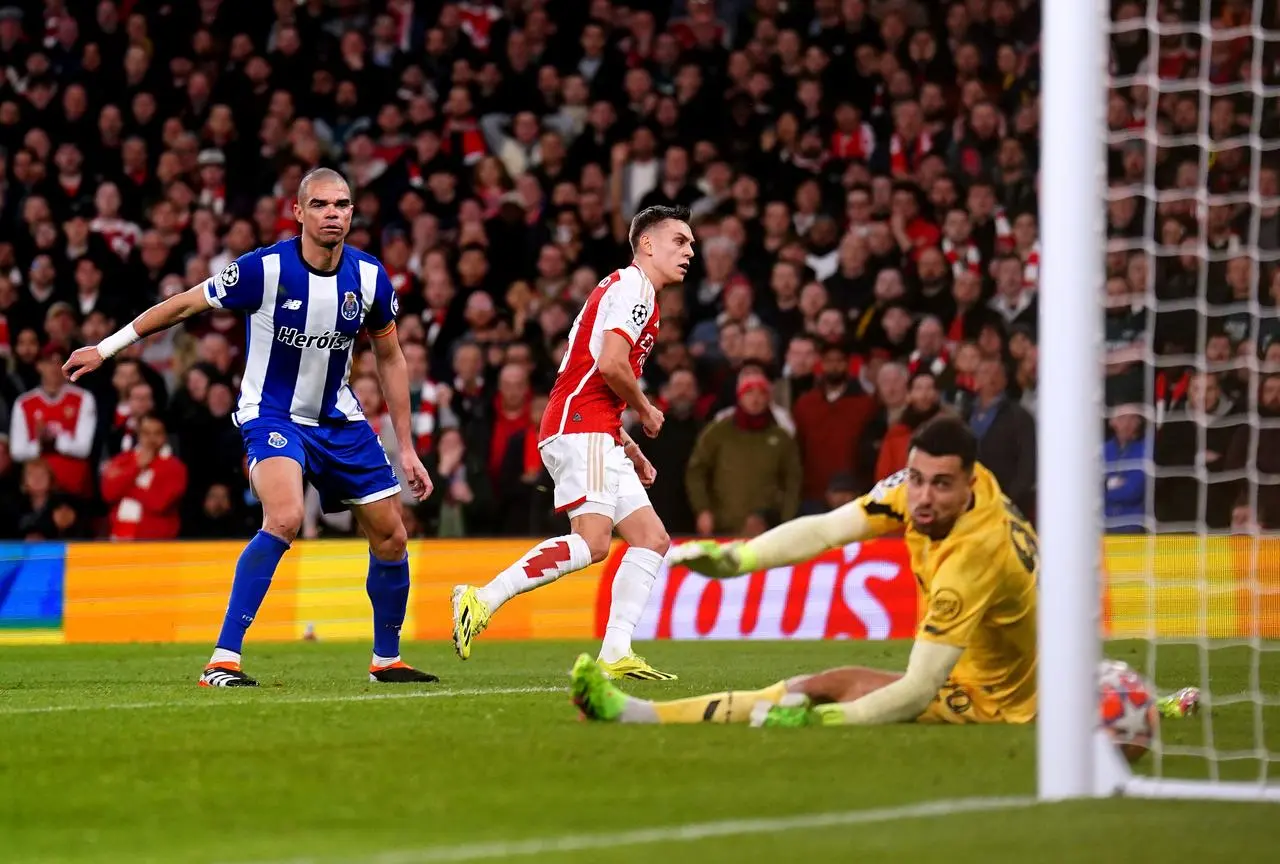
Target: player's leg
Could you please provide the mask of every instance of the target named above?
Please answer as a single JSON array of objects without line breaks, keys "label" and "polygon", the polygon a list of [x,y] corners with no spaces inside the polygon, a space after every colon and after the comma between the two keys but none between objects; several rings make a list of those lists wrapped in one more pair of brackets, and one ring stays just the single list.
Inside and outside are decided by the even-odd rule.
[{"label": "player's leg", "polygon": [[251,465],[250,483],[263,508],[263,525],[241,554],[237,562],[229,602],[214,652],[199,681],[201,686],[257,686],[241,669],[241,653],[246,631],[256,616],[269,588],[277,566],[299,531],[303,517],[303,467],[306,459],[301,433],[289,424],[278,424],[256,419],[245,425],[242,430]]},{"label": "player's leg", "polygon": [[437,681],[438,677],[413,668],[400,659],[400,637],[407,609],[410,586],[410,577],[406,535],[398,495],[392,495],[369,502],[352,506],[352,513],[369,543],[370,555],[366,589],[372,605],[374,630],[370,680],[385,683],[412,683]]},{"label": "player's leg", "polygon": [[632,465],[620,447],[611,456],[619,477],[619,495],[615,513],[617,532],[628,545],[616,572],[612,586],[610,611],[599,660],[611,678],[627,677],[643,680],[676,680],[676,675],[656,670],[633,652],[631,639],[648,601],[656,577],[670,544],[670,539]]},{"label": "player's leg", "polygon": [[368,423],[360,422],[318,432],[316,484],[323,510],[327,513],[349,507],[369,544],[370,554],[366,586],[373,610],[373,655],[370,667],[370,680],[386,683],[433,682],[436,677],[412,668],[401,661],[399,649],[401,629],[406,615],[410,584],[407,542],[399,498],[401,488],[382,445]]},{"label": "player's leg", "polygon": [[492,615],[511,598],[556,580],[562,576],[603,560],[607,556],[611,541],[616,491],[608,488],[605,458],[610,446],[616,446],[608,434],[585,433],[562,436],[541,448],[541,456],[555,483],[555,504],[558,512],[567,512],[570,518],[571,533],[540,542],[483,586],[457,585],[452,596],[454,625],[453,638],[456,652],[461,659],[469,658],[472,642],[487,626]]},{"label": "player's leg", "polygon": [[586,653],[578,658],[571,673],[571,693],[573,701],[587,719],[611,722],[663,724],[724,723],[747,723],[751,718],[753,709],[761,703],[767,706],[778,705],[788,694],[786,681],[780,681],[764,689],[751,691],[728,691],[669,701],[652,701],[629,696],[612,683],[606,671]]},{"label": "player's leg", "polygon": [[812,704],[851,702],[901,679],[901,673],[862,667],[839,667],[814,674],[795,677],[787,681],[787,692],[801,694],[807,697]]}]

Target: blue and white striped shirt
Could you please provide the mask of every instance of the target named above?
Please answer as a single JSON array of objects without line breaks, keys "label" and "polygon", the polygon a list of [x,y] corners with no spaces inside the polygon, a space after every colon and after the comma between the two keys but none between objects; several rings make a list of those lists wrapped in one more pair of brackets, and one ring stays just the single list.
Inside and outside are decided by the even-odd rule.
[{"label": "blue and white striped shirt", "polygon": [[384,268],[375,257],[345,245],[337,269],[326,274],[311,267],[302,259],[300,238],[293,238],[242,255],[203,285],[210,306],[245,312],[248,318],[245,370],[234,420],[238,426],[262,415],[283,418],[308,426],[364,420],[363,410],[348,383],[356,335],[363,326],[373,335],[382,335],[392,328],[399,310],[396,293]]}]

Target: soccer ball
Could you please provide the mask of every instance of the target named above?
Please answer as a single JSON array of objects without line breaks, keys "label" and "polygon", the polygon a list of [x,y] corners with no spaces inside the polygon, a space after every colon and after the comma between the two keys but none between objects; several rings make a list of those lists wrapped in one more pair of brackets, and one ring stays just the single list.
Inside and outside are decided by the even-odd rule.
[{"label": "soccer ball", "polygon": [[1135,670],[1121,661],[1103,660],[1099,665],[1097,675],[1100,727],[1105,730],[1130,763],[1136,762],[1150,747],[1157,732],[1159,713],[1157,709],[1155,691]]}]

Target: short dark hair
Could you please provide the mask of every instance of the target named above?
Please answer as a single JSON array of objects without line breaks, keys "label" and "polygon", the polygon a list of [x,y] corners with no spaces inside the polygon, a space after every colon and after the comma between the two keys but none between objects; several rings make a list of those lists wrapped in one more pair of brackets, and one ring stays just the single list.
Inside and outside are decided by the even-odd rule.
[{"label": "short dark hair", "polygon": [[963,469],[967,472],[971,471],[976,461],[977,447],[977,439],[970,427],[962,420],[957,417],[946,415],[940,415],[922,424],[913,434],[910,441],[910,449],[917,449],[933,457],[954,456],[959,458]]},{"label": "short dark hair", "polygon": [[637,248],[639,239],[650,229],[664,221],[673,220],[687,222],[691,219],[690,209],[683,207],[651,206],[637,213],[632,220],[629,233],[629,243],[634,252]]}]

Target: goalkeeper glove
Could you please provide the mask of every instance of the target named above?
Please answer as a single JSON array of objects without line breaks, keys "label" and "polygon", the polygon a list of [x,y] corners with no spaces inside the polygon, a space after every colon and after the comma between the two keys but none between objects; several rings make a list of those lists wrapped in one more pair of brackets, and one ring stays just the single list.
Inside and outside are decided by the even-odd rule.
[{"label": "goalkeeper glove", "polygon": [[677,546],[670,554],[669,562],[673,565],[682,565],[693,571],[712,578],[721,579],[735,577],[758,569],[758,557],[743,543],[738,541],[722,544],[712,540],[699,540]]}]

